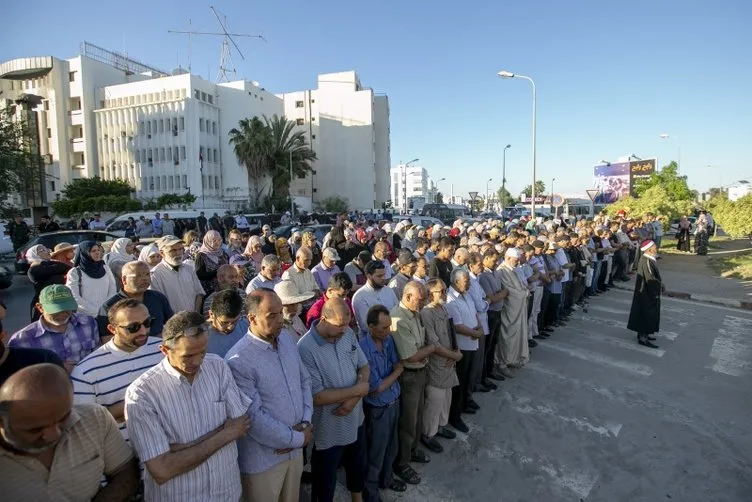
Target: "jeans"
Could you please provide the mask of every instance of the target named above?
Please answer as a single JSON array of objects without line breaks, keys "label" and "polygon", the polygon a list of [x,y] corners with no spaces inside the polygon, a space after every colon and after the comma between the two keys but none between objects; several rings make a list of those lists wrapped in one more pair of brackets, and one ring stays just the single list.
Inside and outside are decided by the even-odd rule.
[{"label": "jeans", "polygon": [[398,440],[397,429],[400,410],[399,401],[390,406],[378,408],[370,406],[364,403],[364,407],[366,415],[365,423],[367,440],[367,456],[364,495],[364,500],[368,502],[379,502],[379,485],[387,486],[392,482],[393,474],[393,464],[398,452]]},{"label": "jeans", "polygon": [[319,450],[314,447],[312,458],[312,476],[311,499],[315,502],[332,502],[334,498],[337,481],[337,473],[341,465],[345,466],[347,488],[350,492],[359,493],[363,491],[366,468],[366,453],[365,428],[362,424],[358,430],[357,438],[355,442],[342,446],[336,446],[323,450]]}]

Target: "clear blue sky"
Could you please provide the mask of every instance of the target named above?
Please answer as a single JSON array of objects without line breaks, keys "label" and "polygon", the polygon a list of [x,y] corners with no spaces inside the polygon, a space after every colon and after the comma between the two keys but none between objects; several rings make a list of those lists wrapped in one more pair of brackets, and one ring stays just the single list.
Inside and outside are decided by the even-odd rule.
[{"label": "clear blue sky", "polygon": [[[501,79],[495,75],[502,68],[533,77],[538,87],[538,177],[548,184],[556,176],[556,192],[575,193],[590,188],[594,163],[633,153],[644,158],[656,156],[661,165],[677,157],[677,141],[658,138],[663,131],[679,139],[683,172],[689,176],[690,185],[699,189],[752,177],[752,163],[743,145],[752,146],[752,29],[752,3],[748,0],[634,0],[629,2],[577,1],[480,2],[418,1],[357,2],[336,0],[271,2],[215,0],[214,6],[228,17],[230,31],[265,34],[268,44],[250,39],[240,42],[247,61],[235,60],[241,75],[277,93],[314,87],[316,73],[356,69],[363,84],[390,96],[392,164],[418,157],[434,178],[447,177],[439,189],[448,194],[451,181],[456,195],[473,190],[485,192],[485,180],[493,176],[492,188],[501,185],[501,150],[508,142],[507,177],[509,190],[516,194],[531,178],[531,91],[526,81]],[[42,0],[26,5],[17,1],[5,6],[0,60],[33,55],[76,56],[81,40],[129,53],[132,57],[165,69],[187,64],[187,39],[166,33],[168,29],[198,29],[213,32],[217,27],[208,3],[191,0],[107,2],[86,0],[70,3]],[[193,72],[215,77],[219,60],[220,38],[193,38]]]}]

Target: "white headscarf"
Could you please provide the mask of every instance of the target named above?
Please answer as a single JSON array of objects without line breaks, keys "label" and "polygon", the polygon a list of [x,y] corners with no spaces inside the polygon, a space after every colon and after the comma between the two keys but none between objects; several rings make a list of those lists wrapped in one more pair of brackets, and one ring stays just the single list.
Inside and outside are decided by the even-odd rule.
[{"label": "white headscarf", "polygon": [[159,249],[156,244],[152,243],[143,247],[139,255],[138,260],[144,262],[148,264],[148,258],[155,254],[159,254]]},{"label": "white headscarf", "polygon": [[113,261],[123,261],[127,262],[135,260],[135,257],[127,252],[127,246],[133,243],[130,238],[120,238],[115,240],[109,253],[105,257],[105,262],[108,264]]},{"label": "white headscarf", "polygon": [[39,255],[46,250],[49,254],[49,250],[43,245],[39,244],[31,247],[26,251],[25,255],[27,262],[32,263],[38,261],[44,261],[44,259]]}]

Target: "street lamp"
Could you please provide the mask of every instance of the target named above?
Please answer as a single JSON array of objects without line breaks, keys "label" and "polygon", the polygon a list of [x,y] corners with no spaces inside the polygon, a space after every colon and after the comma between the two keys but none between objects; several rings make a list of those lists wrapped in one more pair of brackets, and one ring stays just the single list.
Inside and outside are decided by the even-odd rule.
[{"label": "street lamp", "polygon": [[672,138],[675,140],[677,147],[677,171],[681,170],[680,169],[681,159],[681,151],[680,147],[679,138],[675,136],[671,136],[667,133],[663,133],[659,135],[661,139],[667,139]]},{"label": "street lamp", "polygon": [[486,185],[486,211],[489,211],[489,184],[492,180],[492,178],[489,178]]},{"label": "street lamp", "polygon": [[416,158],[404,164],[403,165],[403,214],[407,214],[407,209],[408,205],[407,198],[407,170],[408,166],[420,160]]},{"label": "street lamp", "polygon": [[535,219],[535,194],[536,172],[536,86],[534,80],[527,76],[517,74],[507,71],[501,71],[497,74],[503,78],[519,78],[530,81],[532,88],[532,96],[533,100],[532,121],[532,178],[533,176],[531,194],[531,217]]},{"label": "street lamp", "polygon": [[504,218],[505,214],[506,193],[505,186],[505,166],[506,150],[511,148],[511,144],[507,144],[503,150],[503,160],[502,177],[501,212],[502,218]]}]

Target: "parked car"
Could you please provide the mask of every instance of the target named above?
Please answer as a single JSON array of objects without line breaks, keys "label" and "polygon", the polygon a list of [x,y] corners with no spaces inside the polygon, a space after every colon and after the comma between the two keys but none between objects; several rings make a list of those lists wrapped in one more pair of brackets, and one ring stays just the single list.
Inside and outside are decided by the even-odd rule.
[{"label": "parked car", "polygon": [[13,245],[9,235],[6,235],[6,224],[0,221],[0,256],[13,253]]},{"label": "parked car", "polygon": [[9,268],[4,266],[0,266],[0,289],[5,289],[9,288],[12,284],[13,280],[13,272]]},{"label": "parked car", "polygon": [[100,242],[114,241],[120,237],[118,235],[106,232],[86,230],[72,230],[40,234],[31,240],[26,244],[17,252],[15,262],[15,271],[22,274],[28,271],[29,265],[26,259],[25,254],[28,249],[34,245],[41,244],[51,250],[59,243],[66,243],[77,244],[82,241],[90,240]]},{"label": "parked car", "polygon": [[278,237],[283,237],[289,239],[293,231],[296,230],[302,232],[309,231],[313,233],[317,241],[321,244],[324,238],[332,228],[333,224],[316,224],[312,225],[307,225],[303,226],[299,225],[283,225],[272,230],[272,233]]}]

